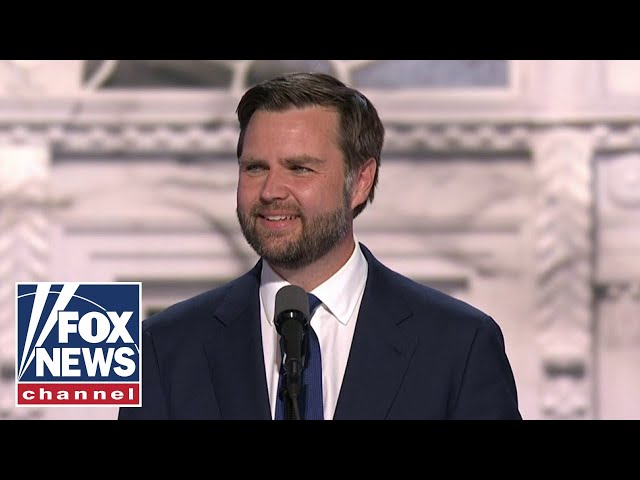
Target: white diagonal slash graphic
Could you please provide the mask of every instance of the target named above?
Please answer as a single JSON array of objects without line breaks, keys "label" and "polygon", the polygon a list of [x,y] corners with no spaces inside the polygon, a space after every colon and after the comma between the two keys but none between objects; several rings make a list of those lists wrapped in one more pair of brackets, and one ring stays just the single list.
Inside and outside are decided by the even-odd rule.
[{"label": "white diagonal slash graphic", "polygon": [[[19,374],[19,380],[29,366],[33,359],[35,354],[35,349],[41,346],[47,338],[57,321],[58,317],[58,312],[65,309],[79,286],[79,283],[65,283],[50,313],[38,338],[35,345],[31,347],[36,328],[41,319],[43,308],[51,288],[51,283],[39,283],[37,287],[34,302],[34,306],[32,311],[21,363]],[[26,356],[29,351],[28,359],[25,363]]]}]

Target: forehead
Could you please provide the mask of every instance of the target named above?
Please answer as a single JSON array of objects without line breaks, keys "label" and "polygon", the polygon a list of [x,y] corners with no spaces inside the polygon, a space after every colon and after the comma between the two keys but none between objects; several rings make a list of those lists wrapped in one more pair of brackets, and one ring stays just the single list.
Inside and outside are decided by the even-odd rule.
[{"label": "forehead", "polygon": [[245,143],[262,138],[267,139],[277,139],[281,141],[285,139],[307,141],[313,140],[337,142],[339,115],[335,110],[322,107],[314,106],[299,109],[297,108],[278,111],[257,110],[252,116],[245,134]]}]

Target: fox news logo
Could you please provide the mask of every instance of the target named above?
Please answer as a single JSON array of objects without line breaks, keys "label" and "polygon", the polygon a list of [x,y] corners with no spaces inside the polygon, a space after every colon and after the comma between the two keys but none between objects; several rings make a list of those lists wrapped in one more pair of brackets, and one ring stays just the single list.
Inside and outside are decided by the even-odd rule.
[{"label": "fox news logo", "polygon": [[105,406],[114,405],[141,406],[141,282],[91,283],[39,283],[16,283],[17,358],[16,363],[16,406]]}]

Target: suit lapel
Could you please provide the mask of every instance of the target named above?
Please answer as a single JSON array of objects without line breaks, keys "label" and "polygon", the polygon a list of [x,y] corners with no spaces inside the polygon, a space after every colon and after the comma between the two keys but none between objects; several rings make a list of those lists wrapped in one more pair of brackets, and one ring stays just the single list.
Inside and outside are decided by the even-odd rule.
[{"label": "suit lapel", "polygon": [[417,345],[417,338],[407,329],[403,329],[401,324],[413,315],[387,273],[385,267],[377,261],[365,247],[361,246],[369,265],[367,284],[365,289],[347,365],[335,413],[334,419],[386,419],[405,372]]},{"label": "suit lapel", "polygon": [[[334,419],[386,419],[417,344],[417,338],[401,325],[413,315],[383,265],[379,263],[365,247],[361,246],[369,265],[368,277]],[[222,419],[258,419],[267,420],[271,418],[262,344],[259,287],[262,264],[260,260],[254,268],[231,285],[225,298],[214,313],[214,334],[204,344],[211,376]]]},{"label": "suit lapel", "polygon": [[211,377],[221,413],[222,419],[262,419],[266,420],[271,418],[264,362],[260,321],[259,285],[262,264],[260,260],[254,268],[231,286],[227,295],[214,315],[215,327],[216,331],[212,338],[207,340],[204,346],[209,364]]}]

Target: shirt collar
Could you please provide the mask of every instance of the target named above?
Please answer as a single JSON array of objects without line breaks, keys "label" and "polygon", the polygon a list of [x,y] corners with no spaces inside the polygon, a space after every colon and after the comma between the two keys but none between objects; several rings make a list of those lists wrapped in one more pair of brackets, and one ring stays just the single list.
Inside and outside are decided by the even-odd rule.
[{"label": "shirt collar", "polygon": [[[349,322],[360,299],[366,283],[368,269],[366,260],[361,250],[359,243],[355,238],[355,248],[349,259],[334,275],[310,292],[316,295],[339,322],[345,325]],[[260,294],[266,317],[269,324],[274,325],[275,297],[278,291],[289,283],[281,277],[269,266],[267,262],[263,260],[260,289]]]}]

